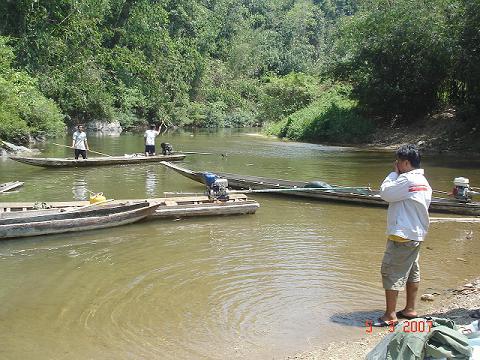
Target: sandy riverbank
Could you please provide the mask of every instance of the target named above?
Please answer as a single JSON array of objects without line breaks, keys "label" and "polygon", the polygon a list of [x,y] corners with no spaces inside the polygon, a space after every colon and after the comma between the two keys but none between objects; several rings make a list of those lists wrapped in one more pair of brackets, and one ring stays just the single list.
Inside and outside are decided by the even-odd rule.
[{"label": "sandy riverbank", "polygon": [[[458,324],[468,324],[477,319],[470,316],[474,311],[480,308],[480,278],[453,290],[451,288],[435,298],[434,302],[421,302],[419,308],[424,316],[432,316],[449,318],[453,320]],[[335,342],[319,347],[307,352],[302,352],[287,358],[290,360],[356,360],[364,359],[368,352],[375,347],[386,334],[388,334],[388,329],[374,329],[373,334],[365,334],[362,338],[352,341]]]}]

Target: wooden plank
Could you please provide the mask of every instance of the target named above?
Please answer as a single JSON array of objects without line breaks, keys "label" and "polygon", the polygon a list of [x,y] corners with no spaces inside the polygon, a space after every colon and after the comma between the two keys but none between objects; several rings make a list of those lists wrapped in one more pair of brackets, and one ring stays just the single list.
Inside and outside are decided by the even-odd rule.
[{"label": "wooden plank", "polygon": [[0,193],[5,193],[11,190],[13,190],[19,187],[23,186],[24,182],[16,181],[14,182],[10,182],[2,184],[0,184]]},{"label": "wooden plank", "polygon": [[157,218],[179,218],[188,217],[211,216],[243,215],[246,214],[254,214],[260,205],[255,201],[249,200],[244,202],[220,203],[202,204],[198,205],[168,206],[159,206],[152,217]]}]

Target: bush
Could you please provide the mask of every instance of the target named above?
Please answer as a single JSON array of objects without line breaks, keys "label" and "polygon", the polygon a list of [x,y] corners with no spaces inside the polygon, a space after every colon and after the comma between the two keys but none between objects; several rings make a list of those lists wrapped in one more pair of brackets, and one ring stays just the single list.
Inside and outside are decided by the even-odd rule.
[{"label": "bush", "polygon": [[7,140],[19,144],[24,144],[28,142],[29,129],[25,121],[15,114],[13,114],[2,106],[0,106],[0,139]]},{"label": "bush", "polygon": [[257,125],[256,117],[254,113],[249,111],[241,110],[239,109],[226,114],[224,120],[224,126],[227,127],[237,128],[242,127],[251,127]]},{"label": "bush", "polygon": [[259,117],[262,122],[266,123],[279,121],[286,116],[310,104],[315,98],[318,91],[318,86],[317,81],[314,77],[300,73],[291,73],[284,77],[266,77],[263,89],[264,94],[261,98],[260,106],[260,112]]},{"label": "bush", "polygon": [[348,98],[351,90],[349,87],[337,85],[322,93],[317,100],[310,105],[286,117],[281,121],[267,127],[266,132],[270,134],[295,140],[304,140],[317,142],[344,143],[357,143],[367,141],[373,132],[374,125],[372,121],[366,119],[359,114],[357,110],[357,102]]},{"label": "bush", "polygon": [[[48,135],[55,135],[64,130],[63,117],[54,101],[43,96],[37,88],[37,81],[26,73],[13,70],[10,62],[5,62],[8,57],[3,59],[0,69],[0,138],[20,143],[26,143],[30,134],[35,135],[39,134]],[[11,48],[5,43],[7,42],[5,38],[0,37],[0,54],[11,53]]]}]

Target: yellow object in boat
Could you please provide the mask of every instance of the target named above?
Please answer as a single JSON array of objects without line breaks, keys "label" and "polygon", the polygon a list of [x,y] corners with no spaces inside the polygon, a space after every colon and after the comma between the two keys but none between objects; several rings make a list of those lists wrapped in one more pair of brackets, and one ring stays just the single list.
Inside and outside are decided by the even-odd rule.
[{"label": "yellow object in boat", "polygon": [[96,193],[98,194],[91,195],[90,198],[90,204],[93,204],[106,201],[106,197],[102,194],[104,193]]}]

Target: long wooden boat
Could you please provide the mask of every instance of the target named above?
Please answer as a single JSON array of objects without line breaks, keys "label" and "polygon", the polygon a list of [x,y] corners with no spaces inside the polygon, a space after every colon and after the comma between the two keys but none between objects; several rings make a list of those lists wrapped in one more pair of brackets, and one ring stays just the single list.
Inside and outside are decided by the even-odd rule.
[{"label": "long wooden boat", "polygon": [[20,187],[23,186],[24,182],[16,181],[12,182],[9,182],[1,184],[0,185],[0,193],[4,193],[15,189]]},{"label": "long wooden boat", "polygon": [[[257,201],[250,199],[245,194],[231,194],[229,201],[212,201],[206,196],[196,196],[146,199],[149,203],[158,205],[156,211],[149,216],[149,219],[198,217],[207,216],[239,215],[254,214],[260,205]],[[29,214],[35,216],[55,213],[62,209],[71,211],[89,205],[89,201],[72,201],[70,202],[50,202],[46,205],[51,209],[36,210],[38,203],[28,202],[8,202],[0,203],[0,222],[2,218],[27,216]],[[118,200],[111,203],[112,205],[128,201],[126,200]],[[127,200],[133,202],[138,202],[143,200]]]},{"label": "long wooden boat", "polygon": [[179,161],[184,159],[186,155],[184,154],[173,154],[171,155],[167,155],[145,156],[144,155],[132,156],[128,155],[124,156],[100,157],[93,157],[86,159],[60,158],[23,157],[21,156],[8,156],[12,160],[26,164],[37,166],[50,168],[61,167],[86,167],[111,165],[134,164],[167,161]]},{"label": "long wooden boat", "polygon": [[16,212],[6,212],[0,213],[0,225],[17,224],[22,224],[36,222],[47,221],[82,218],[85,217],[106,216],[132,210],[139,209],[146,207],[149,203],[145,201],[143,202],[128,202],[112,204],[92,204],[82,207],[63,208],[63,209],[56,208],[40,210],[36,210]]},{"label": "long wooden boat", "polygon": [[[302,197],[306,198],[363,205],[374,206],[387,207],[388,203],[381,199],[378,190],[367,190],[364,188],[344,190],[346,188],[332,186],[330,189],[318,189],[318,191],[298,191],[279,192],[274,194]],[[309,187],[311,183],[303,181],[294,181],[242,175],[228,173],[214,172],[217,176],[228,180],[229,187],[242,190],[281,189],[292,189]],[[429,210],[430,212],[447,213],[474,216],[480,216],[480,202],[472,202],[464,203],[453,199],[433,197]],[[195,181],[204,184],[204,172],[195,171],[167,162],[162,162],[162,164],[182,175]]]},{"label": "long wooden boat", "polygon": [[[140,204],[125,204],[122,209],[117,209],[113,212],[105,212],[103,206],[96,210],[100,212],[92,214],[87,212],[82,216],[74,212],[69,213],[71,216],[58,219],[50,217],[53,215],[45,215],[35,218],[17,218],[14,222],[8,222],[5,224],[0,224],[0,239],[16,238],[63,233],[84,231],[97,229],[108,228],[133,223],[149,216],[156,210],[159,204],[151,204],[147,202]],[[21,219],[28,219],[32,221],[26,222]]]}]

